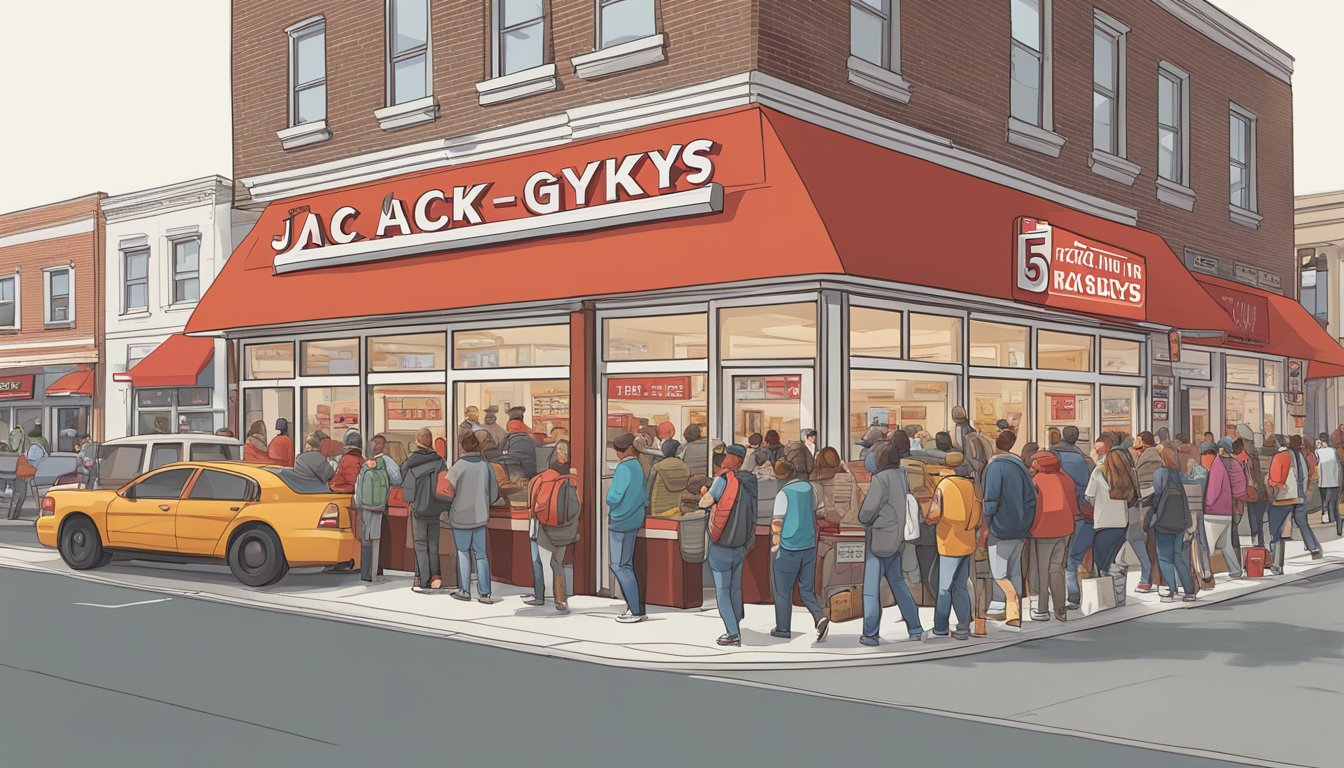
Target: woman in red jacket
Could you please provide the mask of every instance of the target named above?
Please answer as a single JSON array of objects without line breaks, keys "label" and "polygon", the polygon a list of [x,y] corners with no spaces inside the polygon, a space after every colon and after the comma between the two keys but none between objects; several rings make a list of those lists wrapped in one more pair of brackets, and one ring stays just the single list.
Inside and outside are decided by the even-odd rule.
[{"label": "woman in red jacket", "polygon": [[1066,620],[1065,570],[1070,538],[1078,512],[1076,487],[1072,478],[1061,470],[1060,460],[1053,451],[1037,451],[1032,458],[1033,480],[1037,501],[1037,507],[1031,531],[1032,560],[1036,568],[1036,583],[1039,595],[1036,608],[1031,612],[1034,621],[1049,621],[1048,607],[1052,596],[1054,617],[1061,622]]}]

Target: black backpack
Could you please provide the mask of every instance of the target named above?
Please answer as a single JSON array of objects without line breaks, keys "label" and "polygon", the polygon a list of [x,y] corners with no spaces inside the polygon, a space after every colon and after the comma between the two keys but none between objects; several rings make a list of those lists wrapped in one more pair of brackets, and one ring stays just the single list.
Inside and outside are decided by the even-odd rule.
[{"label": "black backpack", "polygon": [[1145,522],[1145,530],[1153,530],[1165,534],[1181,533],[1185,531],[1190,517],[1190,511],[1183,484],[1168,482],[1160,493],[1154,495],[1152,507]]},{"label": "black backpack", "polygon": [[733,473],[740,487],[727,520],[716,544],[726,547],[735,547],[746,546],[754,542],[757,514],[758,488],[757,479],[753,473],[738,470]]}]

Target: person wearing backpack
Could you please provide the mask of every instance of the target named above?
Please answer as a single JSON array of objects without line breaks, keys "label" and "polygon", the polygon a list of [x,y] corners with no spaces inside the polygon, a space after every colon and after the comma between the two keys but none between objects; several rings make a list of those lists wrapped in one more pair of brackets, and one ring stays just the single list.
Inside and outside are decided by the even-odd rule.
[{"label": "person wearing backpack", "polygon": [[1077,492],[1071,477],[1062,471],[1057,455],[1049,451],[1040,451],[1033,458],[1033,485],[1038,502],[1031,531],[1032,561],[1035,569],[1038,598],[1037,605],[1031,616],[1034,621],[1048,621],[1051,615],[1048,609],[1053,597],[1053,613],[1056,620],[1063,622],[1067,620],[1066,611],[1065,572],[1069,541],[1077,514]]},{"label": "person wearing backpack", "polygon": [[[976,532],[981,522],[981,505],[975,494],[972,480],[959,472],[941,479],[936,487],[928,521],[935,524],[939,561],[939,579],[932,636],[942,638],[948,637],[951,614],[955,612],[958,626],[949,633],[954,639],[964,641],[970,638],[972,616],[970,594],[968,589],[972,560],[976,547]],[[945,462],[948,467],[958,471],[964,463],[962,452],[948,452]]]},{"label": "person wearing backpack", "polygon": [[718,611],[725,627],[725,634],[718,638],[717,645],[724,647],[741,647],[740,624],[745,615],[742,588],[742,574],[746,553],[755,537],[756,503],[756,476],[742,469],[746,453],[745,447],[736,444],[727,446],[719,466],[719,472],[700,501],[700,507],[710,509],[707,561],[713,577]]},{"label": "person wearing backpack", "polygon": [[387,442],[385,436],[379,434],[372,437],[370,448],[371,458],[364,462],[359,469],[352,491],[353,501],[359,517],[358,537],[361,545],[360,560],[361,581],[370,582],[383,575],[378,564],[382,525],[391,487],[401,484],[400,467],[385,453]]},{"label": "person wearing backpack", "polygon": [[1330,435],[1321,432],[1316,445],[1317,469],[1319,475],[1318,488],[1321,500],[1322,523],[1336,523],[1338,529],[1341,476],[1341,466],[1338,455],[1330,443]]},{"label": "person wearing backpack", "polygon": [[784,448],[784,459],[788,460],[795,468],[795,475],[802,480],[808,480],[815,465],[815,455],[817,435],[815,429],[807,429],[802,431],[800,439],[789,442]]},{"label": "person wearing backpack", "polygon": [[785,459],[775,463],[775,475],[781,486],[774,500],[771,528],[772,536],[772,586],[776,620],[771,635],[778,638],[791,638],[792,594],[796,584],[802,601],[812,617],[819,641],[825,640],[830,620],[822,613],[815,587],[817,537],[816,532],[816,502],[811,484],[798,476],[791,462]]},{"label": "person wearing backpack", "polygon": [[691,473],[685,462],[677,456],[680,444],[676,439],[666,439],[661,446],[661,454],[663,458],[653,465],[649,476],[650,496],[650,513],[656,516],[671,517],[680,513],[680,494],[686,489]]},{"label": "person wearing backpack", "polygon": [[449,502],[447,520],[452,531],[457,557],[457,588],[449,595],[458,600],[471,601],[471,573],[473,560],[476,566],[479,602],[489,605],[498,602],[492,595],[492,586],[486,541],[486,530],[492,505],[499,500],[500,490],[493,466],[481,455],[479,442],[473,433],[459,439],[460,458],[446,471],[440,496],[447,495]]},{"label": "person wearing backpack", "polygon": [[[638,623],[647,620],[646,608],[641,601],[638,580],[633,564],[636,539],[647,514],[648,498],[643,470],[639,462],[634,435],[627,432],[615,438],[612,445],[620,459],[605,498],[608,508],[608,527],[610,567],[627,605],[627,611],[616,618],[619,623]],[[703,462],[708,465],[708,454]]]},{"label": "person wearing backpack", "polygon": [[1165,586],[1160,598],[1162,603],[1175,603],[1178,582],[1184,593],[1183,601],[1191,602],[1196,599],[1193,578],[1189,568],[1184,566],[1179,555],[1185,547],[1186,534],[1192,523],[1192,516],[1175,455],[1164,445],[1157,450],[1162,465],[1153,473],[1153,492],[1143,500],[1147,511],[1144,520],[1143,528],[1155,536],[1159,564]]},{"label": "person wearing backpack", "polygon": [[400,466],[402,493],[410,508],[416,572],[412,587],[413,591],[422,592],[442,589],[442,581],[439,570],[439,517],[449,507],[448,503],[436,498],[434,492],[437,475],[444,467],[444,461],[433,449],[433,435],[430,429],[422,428],[415,435],[415,449]]},{"label": "person wearing backpack", "polygon": [[[907,516],[917,509],[905,472],[900,469],[900,449],[896,448],[878,455],[878,472],[874,475],[858,514],[859,521],[866,527],[866,539],[863,588],[863,629],[860,643],[866,646],[877,646],[880,641],[879,631],[882,612],[881,597],[881,582],[885,579],[895,598],[910,641],[923,640],[923,630],[917,606],[904,577],[902,561],[902,551],[907,541],[906,530]],[[904,437],[904,432],[892,434]]]},{"label": "person wearing backpack", "polygon": [[544,574],[541,554],[543,550],[550,553],[549,564],[551,570],[555,609],[561,613],[568,613],[564,560],[568,546],[578,539],[577,529],[579,510],[578,478],[570,473],[568,441],[560,441],[550,464],[546,469],[533,478],[529,485],[529,493],[531,554],[534,580],[534,591],[531,599],[524,595],[524,604],[535,607],[544,605]]},{"label": "person wearing backpack", "polygon": [[1004,593],[1006,626],[1012,629],[1021,629],[1022,554],[1035,517],[1037,498],[1028,470],[1019,457],[1010,453],[1018,438],[1012,430],[1002,430],[995,439],[996,453],[985,469],[983,489],[985,523],[980,532],[980,543],[988,548],[991,571],[995,582]]}]

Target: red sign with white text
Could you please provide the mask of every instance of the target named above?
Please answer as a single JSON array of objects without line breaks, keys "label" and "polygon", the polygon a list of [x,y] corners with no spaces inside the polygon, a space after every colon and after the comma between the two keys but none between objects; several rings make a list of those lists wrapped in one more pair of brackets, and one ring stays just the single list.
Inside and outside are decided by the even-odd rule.
[{"label": "red sign with white text", "polygon": [[1234,289],[1203,283],[1205,290],[1218,301],[1240,331],[1237,335],[1229,334],[1228,338],[1233,341],[1261,345],[1265,345],[1270,341],[1269,312],[1268,302],[1266,298]]},{"label": "red sign with white text", "polygon": [[1136,320],[1146,320],[1146,262],[1143,257],[1053,226],[1043,220],[1021,216],[1017,221],[1014,298],[1058,308]]},{"label": "red sign with white text", "polygon": [[679,377],[633,378],[608,379],[608,398],[618,400],[685,400],[690,398],[691,379],[688,375]]},{"label": "red sign with white text", "polygon": [[0,377],[0,400],[32,399],[34,392],[34,374],[16,376]]},{"label": "red sign with white text", "polygon": [[1073,395],[1053,395],[1047,395],[1050,407],[1050,418],[1054,421],[1074,421],[1077,416],[1077,398]]}]

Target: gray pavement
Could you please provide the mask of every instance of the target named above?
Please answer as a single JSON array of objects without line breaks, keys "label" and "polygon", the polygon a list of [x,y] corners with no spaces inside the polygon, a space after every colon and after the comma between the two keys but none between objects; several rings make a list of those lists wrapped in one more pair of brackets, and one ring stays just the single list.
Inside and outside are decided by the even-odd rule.
[{"label": "gray pavement", "polygon": [[[862,765],[1217,766],[1230,762],[999,724],[671,674],[625,670],[545,658],[451,640],[442,640],[86,582],[62,576],[3,569],[0,580],[0,764],[19,766],[167,766],[280,765],[515,766]],[[850,675],[827,672],[770,677],[756,682],[858,693],[864,677],[876,702],[890,700],[895,689],[926,703],[941,696],[966,700],[994,685],[1035,692],[1048,677],[1058,699],[1094,689],[1072,667],[1101,662],[1108,641],[1090,637],[1057,662],[1053,649],[1021,649],[965,662],[917,664]],[[1290,634],[1296,643],[1273,659],[1281,668],[1304,654],[1325,658],[1337,653],[1323,636]],[[1197,663],[1159,628],[1154,653]],[[1220,710],[1208,702],[1209,717],[1196,729],[1220,731],[1214,718],[1247,720],[1244,710]],[[1143,632],[1125,636],[1131,658],[1145,657]],[[1215,642],[1202,632],[1185,646]],[[1071,665],[1058,675],[1047,671],[1056,662]],[[1298,732],[1277,730],[1281,742]]]}]

